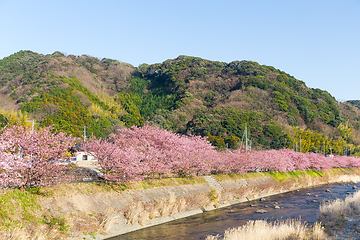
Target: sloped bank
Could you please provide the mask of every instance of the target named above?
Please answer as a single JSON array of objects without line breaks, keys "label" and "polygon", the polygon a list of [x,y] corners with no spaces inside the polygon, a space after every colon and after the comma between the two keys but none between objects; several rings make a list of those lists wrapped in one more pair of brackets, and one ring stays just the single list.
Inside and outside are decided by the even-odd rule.
[{"label": "sloped bank", "polygon": [[[103,239],[193,215],[238,203],[302,188],[322,184],[350,181],[360,182],[360,169],[334,169],[326,172],[308,171],[304,172],[298,171],[290,173],[251,173],[244,175],[217,175],[186,179],[155,179],[123,185],[100,183],[87,183],[59,185],[51,188],[42,188],[29,191],[19,190],[12,190],[1,196],[8,197],[7,202],[13,205],[2,205],[0,210],[1,218],[9,220],[7,230],[3,222],[0,231],[0,239]],[[12,215],[6,215],[5,209],[10,214],[9,209],[13,209]],[[2,204],[7,201],[0,199]]]},{"label": "sloped bank", "polygon": [[[118,206],[124,210],[113,215],[109,215],[102,229],[102,233],[96,234],[96,239],[103,239],[163,223],[201,213],[243,202],[312,186],[331,183],[352,181],[355,182],[360,182],[359,169],[346,170],[340,169],[334,169],[325,173],[314,171],[286,173],[256,173],[244,175],[226,175],[204,176],[205,182],[192,185],[187,185],[157,188],[142,190],[122,192],[120,197],[117,201]],[[105,204],[109,206],[115,199]]]}]

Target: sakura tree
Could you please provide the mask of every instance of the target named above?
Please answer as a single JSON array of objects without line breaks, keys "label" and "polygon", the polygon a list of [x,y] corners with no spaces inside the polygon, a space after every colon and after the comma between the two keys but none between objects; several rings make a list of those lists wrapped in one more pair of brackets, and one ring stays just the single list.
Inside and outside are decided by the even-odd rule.
[{"label": "sakura tree", "polygon": [[113,139],[98,139],[91,137],[89,141],[85,142],[83,146],[84,150],[96,158],[104,173],[103,177],[108,180],[110,180],[118,182],[122,182],[130,180],[142,180],[141,176],[143,172],[143,168],[140,163],[138,153],[131,147],[120,147],[113,142]]},{"label": "sakura tree", "polygon": [[0,185],[2,188],[15,187],[20,187],[39,186],[55,184],[62,180],[67,167],[59,164],[58,160],[73,146],[77,139],[60,132],[56,134],[52,132],[52,127],[31,131],[29,128],[20,126],[7,126],[1,130],[0,139]]},{"label": "sakura tree", "polygon": [[214,163],[213,167],[217,172],[226,173],[232,172],[233,173],[244,173],[250,171],[267,171],[288,172],[296,170],[302,170],[302,171],[310,169],[319,170],[325,170],[337,167],[360,167],[360,158],[356,157],[339,156],[331,157],[326,157],[322,155],[308,152],[306,153],[301,153],[288,149],[283,149],[279,150],[269,150],[251,151],[253,152],[236,150],[232,151],[218,153],[218,158]]},{"label": "sakura tree", "polygon": [[86,151],[96,157],[105,174],[105,177],[110,180],[115,180],[119,182],[132,179],[141,179],[147,177],[152,177],[173,176],[174,174],[183,175],[198,175],[210,171],[213,155],[217,153],[212,145],[204,138],[197,136],[186,136],[173,133],[156,127],[145,124],[143,127],[133,127],[130,129],[121,129],[118,134],[113,135],[108,139],[97,139],[93,138],[85,144]]},{"label": "sakura tree", "polygon": [[121,129],[118,134],[113,135],[108,139],[97,139],[93,138],[85,144],[86,151],[96,157],[105,174],[105,178],[119,182],[135,179],[140,180],[147,177],[151,177],[174,176],[178,175],[183,176],[207,174],[212,173],[245,173],[251,171],[270,171],[287,172],[297,170],[317,169],[317,170],[335,167],[360,166],[360,162],[359,158],[349,157],[338,157],[330,158],[314,153],[299,153],[289,149],[253,151],[243,151],[239,150],[229,151],[216,151],[214,147],[204,138],[199,136],[186,136],[170,132],[151,125],[146,124],[142,127],[133,127],[130,129]]}]

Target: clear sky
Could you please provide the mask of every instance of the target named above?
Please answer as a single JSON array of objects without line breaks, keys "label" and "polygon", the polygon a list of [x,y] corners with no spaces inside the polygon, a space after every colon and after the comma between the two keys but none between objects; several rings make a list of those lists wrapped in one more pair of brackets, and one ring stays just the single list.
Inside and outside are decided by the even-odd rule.
[{"label": "clear sky", "polygon": [[52,53],[58,51],[68,54],[78,55],[87,54],[95,57],[116,59],[137,66],[142,63],[152,64],[175,58],[179,55],[189,55],[217,61],[230,62],[236,60],[249,60],[280,69],[305,82],[309,87],[327,90],[338,100],[360,99],[360,0],[250,0],[184,0],[180,1],[170,0],[108,0],[102,1],[86,0],[63,0],[59,1],[43,0],[0,0],[0,59],[22,50],[29,50],[44,54]]}]

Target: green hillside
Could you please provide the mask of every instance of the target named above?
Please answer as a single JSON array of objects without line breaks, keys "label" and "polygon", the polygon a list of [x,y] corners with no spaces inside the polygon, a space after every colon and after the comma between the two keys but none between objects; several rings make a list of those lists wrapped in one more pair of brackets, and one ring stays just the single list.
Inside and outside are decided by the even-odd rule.
[{"label": "green hillside", "polygon": [[135,125],[140,126],[148,121],[175,132],[207,136],[213,144],[221,149],[240,147],[246,123],[253,149],[280,148],[294,148],[302,137],[302,151],[334,152],[338,154],[349,154],[358,151],[357,147],[360,143],[360,110],[348,102],[340,103],[327,91],[308,88],[305,83],[286,73],[273,67],[250,61],[217,62],[194,57],[182,56],[152,65],[142,64],[137,68],[125,63],[109,59],[98,59],[87,55],[77,56],[70,55],[66,56],[58,52],[48,55],[39,54],[29,51],[22,51],[0,60],[0,95],[1,99],[0,108],[8,111],[12,109],[26,111],[41,126],[54,125],[56,129],[81,136],[84,126],[87,126],[87,132],[104,137],[120,128]]},{"label": "green hillside", "polygon": [[350,100],[346,101],[346,102],[354,106],[359,109],[360,109],[360,100]]}]

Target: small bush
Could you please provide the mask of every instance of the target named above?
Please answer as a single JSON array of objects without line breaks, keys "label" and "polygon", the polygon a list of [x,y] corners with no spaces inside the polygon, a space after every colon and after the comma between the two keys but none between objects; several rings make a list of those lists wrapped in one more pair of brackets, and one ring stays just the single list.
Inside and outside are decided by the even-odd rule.
[{"label": "small bush", "polygon": [[65,218],[59,216],[55,217],[54,217],[43,215],[43,217],[40,221],[40,223],[45,224],[46,224],[51,228],[55,228],[63,232],[67,232],[69,228],[69,227],[66,223],[66,222]]}]

